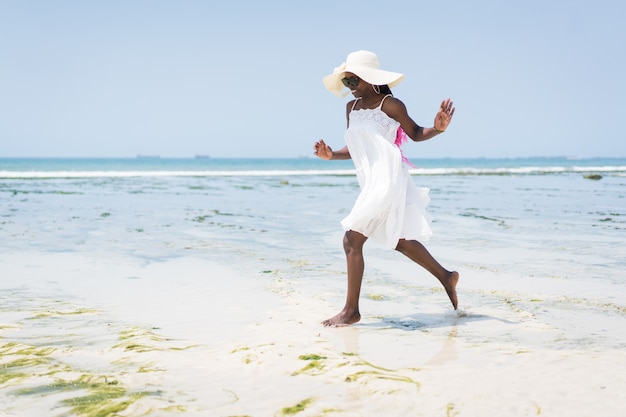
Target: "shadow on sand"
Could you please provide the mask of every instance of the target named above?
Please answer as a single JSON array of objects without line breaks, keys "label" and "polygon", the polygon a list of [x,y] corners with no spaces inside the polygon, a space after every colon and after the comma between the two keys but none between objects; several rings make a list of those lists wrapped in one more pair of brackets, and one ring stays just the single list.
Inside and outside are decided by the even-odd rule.
[{"label": "shadow on sand", "polygon": [[392,328],[410,331],[466,325],[477,321],[494,320],[509,324],[514,324],[514,322],[485,314],[474,314],[459,310],[454,312],[446,314],[437,314],[421,313],[399,317],[390,317],[374,318],[379,321],[373,321],[361,322],[354,325],[356,327],[378,328],[381,329]]}]

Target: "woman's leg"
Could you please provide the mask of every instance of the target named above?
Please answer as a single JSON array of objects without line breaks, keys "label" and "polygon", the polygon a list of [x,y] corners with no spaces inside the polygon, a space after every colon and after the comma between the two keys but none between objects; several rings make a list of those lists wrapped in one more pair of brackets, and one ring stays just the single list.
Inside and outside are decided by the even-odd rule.
[{"label": "woman's leg", "polygon": [[424,268],[437,278],[441,283],[446,291],[456,311],[458,303],[456,288],[459,278],[458,272],[446,270],[428,251],[420,242],[413,240],[409,240],[401,239],[395,249],[400,252]]},{"label": "woman's leg", "polygon": [[359,310],[359,298],[364,269],[363,246],[367,239],[363,234],[353,231],[346,231],[343,241],[344,250],[346,255],[347,269],[347,288],[346,301],[342,311],[333,317],[322,322],[324,326],[340,326],[352,324],[358,322],[361,318]]}]

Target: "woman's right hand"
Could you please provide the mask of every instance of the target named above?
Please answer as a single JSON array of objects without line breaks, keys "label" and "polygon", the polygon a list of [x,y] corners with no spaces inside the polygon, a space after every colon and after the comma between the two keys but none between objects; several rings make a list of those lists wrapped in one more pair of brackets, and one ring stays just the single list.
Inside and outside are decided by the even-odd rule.
[{"label": "woman's right hand", "polygon": [[332,149],[321,139],[319,141],[314,144],[314,154],[322,159],[327,160],[328,160],[332,159],[333,153]]}]

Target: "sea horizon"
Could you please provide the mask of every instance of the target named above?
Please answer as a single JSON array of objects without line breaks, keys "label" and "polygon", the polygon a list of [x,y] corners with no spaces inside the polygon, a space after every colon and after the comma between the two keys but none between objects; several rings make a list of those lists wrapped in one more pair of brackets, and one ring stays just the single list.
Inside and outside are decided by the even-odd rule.
[{"label": "sea horizon", "polygon": [[[68,160],[84,159],[91,160],[120,160],[149,159],[182,160],[196,159],[205,160],[231,160],[235,159],[254,160],[277,160],[310,159],[318,160],[321,159],[312,154],[310,155],[305,154],[289,156],[213,156],[209,154],[201,154],[181,156],[175,156],[155,154],[137,154],[133,155],[103,156],[65,156],[61,155],[53,156],[40,156],[36,155],[26,156],[0,156],[0,161],[5,160],[40,160],[45,159]],[[597,160],[626,159],[626,155],[622,156],[608,156],[604,155],[590,156],[571,155],[563,154],[561,155],[535,155],[513,156],[470,156],[466,157],[438,156],[422,157],[415,155],[405,155],[410,159],[439,160],[520,160],[545,159],[584,160],[596,159]]]},{"label": "sea horizon", "polygon": [[[314,157],[266,158],[189,157],[185,158],[149,156],[115,158],[106,157],[0,157],[0,178],[90,177],[99,176],[206,176],[235,175],[250,176],[281,175],[285,176],[300,175],[354,175],[354,166],[351,160],[341,160],[327,161]],[[611,172],[620,175],[626,172],[626,157],[605,157],[583,158],[564,156],[555,157],[541,156],[543,157],[479,158],[408,158],[415,165],[409,168],[413,175],[493,175],[554,174],[571,172],[587,174]]]}]

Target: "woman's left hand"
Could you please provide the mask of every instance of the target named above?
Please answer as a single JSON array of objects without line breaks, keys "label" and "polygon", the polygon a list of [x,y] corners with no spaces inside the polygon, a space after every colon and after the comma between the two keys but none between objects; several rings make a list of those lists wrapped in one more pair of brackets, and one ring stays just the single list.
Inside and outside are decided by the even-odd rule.
[{"label": "woman's left hand", "polygon": [[456,109],[453,107],[453,103],[449,98],[441,102],[440,108],[435,117],[434,124],[434,128],[438,131],[445,131],[450,123]]}]

